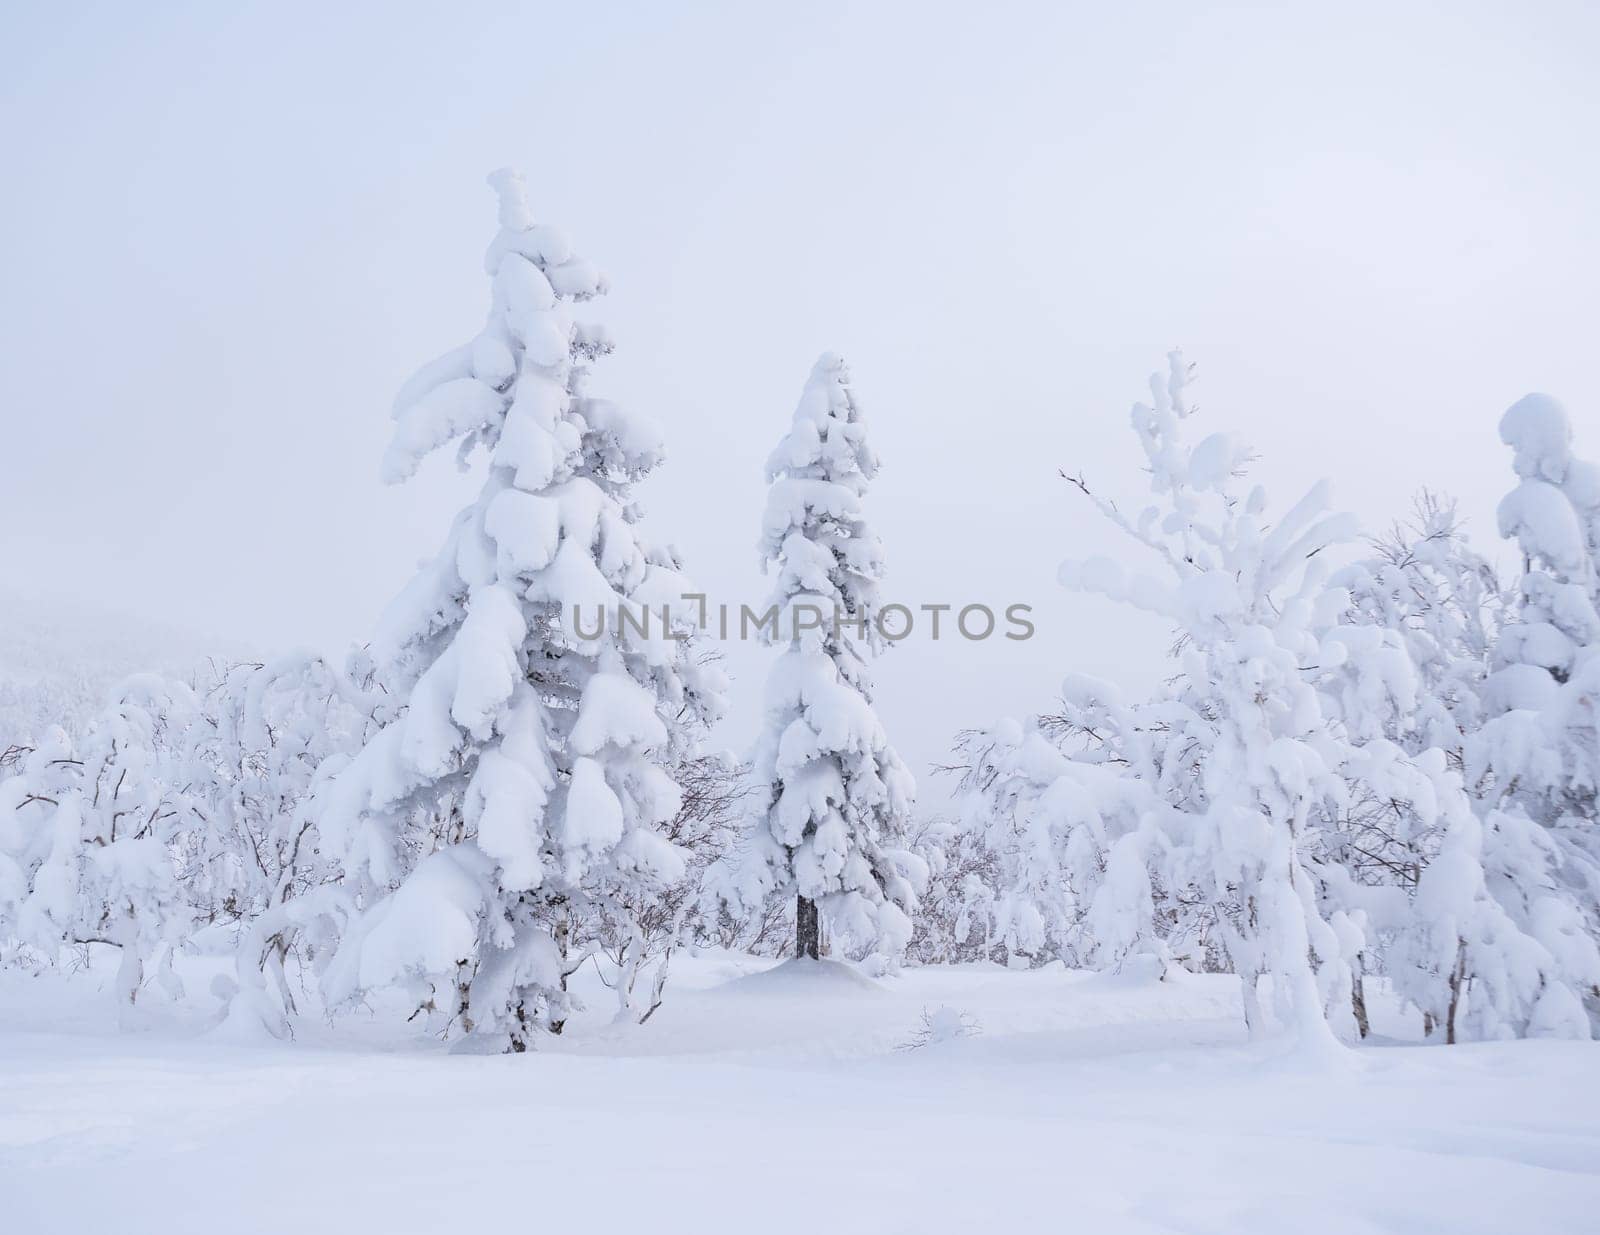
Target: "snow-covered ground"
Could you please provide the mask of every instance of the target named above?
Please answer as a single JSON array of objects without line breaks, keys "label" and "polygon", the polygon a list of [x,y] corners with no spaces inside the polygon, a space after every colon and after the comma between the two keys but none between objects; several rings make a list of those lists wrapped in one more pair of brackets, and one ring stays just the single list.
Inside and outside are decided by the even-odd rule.
[{"label": "snow-covered ground", "polygon": [[644,1027],[610,1027],[603,989],[568,1035],[520,1057],[454,1056],[389,1015],[347,1016],[292,1043],[238,1043],[206,1030],[203,1010],[154,1009],[143,1029],[114,1031],[107,973],[0,977],[0,1229],[19,1233],[548,1230],[684,1232],[1264,1232],[1594,1232],[1600,1212],[1600,1046],[1548,1040],[1443,1048],[1385,1042],[1328,1062],[1282,1057],[1241,1043],[1235,982],[1222,976],[1173,980],[975,967],[921,968],[876,983],[840,967],[771,969],[751,958],[711,955],[681,960],[667,1002]]}]

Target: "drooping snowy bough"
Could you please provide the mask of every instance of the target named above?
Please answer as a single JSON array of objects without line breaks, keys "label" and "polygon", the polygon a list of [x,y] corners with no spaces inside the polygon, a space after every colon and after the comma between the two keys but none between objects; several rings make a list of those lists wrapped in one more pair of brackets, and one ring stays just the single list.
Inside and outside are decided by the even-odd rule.
[{"label": "drooping snowy bough", "polygon": [[774,580],[769,610],[776,622],[763,628],[767,640],[783,649],[767,677],[763,730],[753,758],[753,807],[740,851],[722,871],[729,898],[754,913],[775,896],[794,896],[796,905],[796,955],[816,958],[820,947],[819,910],[832,931],[848,945],[894,961],[908,941],[919,863],[904,846],[915,787],[913,779],[895,752],[873,708],[869,661],[884,645],[877,623],[884,550],[863,514],[862,500],[878,466],[842,359],[827,353],[814,366],[788,432],[768,459],[769,495],[762,526],[761,555]]},{"label": "drooping snowy bough", "polygon": [[685,734],[719,707],[720,675],[702,666],[666,626],[663,608],[689,589],[670,553],[651,547],[640,534],[633,486],[663,459],[660,437],[641,421],[586,390],[590,365],[613,346],[605,329],[575,320],[572,309],[605,291],[603,279],[556,231],[533,221],[519,177],[503,170],[490,178],[500,198],[500,229],[486,255],[492,300],[487,324],[472,340],[421,369],[396,398],[396,432],[383,466],[390,482],[410,477],[424,456],[454,441],[461,461],[483,453],[488,469],[480,494],[455,520],[443,549],[392,606],[378,644],[405,704],[321,795],[318,822],[324,841],[343,853],[344,873],[366,906],[323,978],[331,1002],[392,983],[414,982],[420,1001],[491,1048],[526,1050],[538,1030],[559,1030],[570,1006],[565,981],[586,954],[573,929],[598,900],[671,884],[685,872],[685,854],[662,834],[680,807],[680,791],[668,772]]}]

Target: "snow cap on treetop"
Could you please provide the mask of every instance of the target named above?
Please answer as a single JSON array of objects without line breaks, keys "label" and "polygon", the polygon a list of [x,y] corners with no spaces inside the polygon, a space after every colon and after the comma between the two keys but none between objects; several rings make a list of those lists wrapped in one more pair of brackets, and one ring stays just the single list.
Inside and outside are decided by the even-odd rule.
[{"label": "snow cap on treetop", "polygon": [[499,200],[499,223],[504,228],[521,231],[531,228],[535,221],[527,202],[525,184],[521,173],[514,169],[503,167],[490,173],[486,180],[497,193]]},{"label": "snow cap on treetop", "polygon": [[1526,478],[1541,478],[1559,483],[1564,478],[1570,459],[1572,432],[1570,419],[1564,407],[1553,397],[1540,393],[1530,393],[1513,404],[1502,417],[1499,427],[1500,439],[1514,449],[1514,468],[1518,476]]},{"label": "snow cap on treetop", "polygon": [[[832,352],[823,352],[813,366],[793,416],[792,427],[768,458],[766,476],[774,480],[785,474],[826,480],[859,494],[878,470],[878,458],[865,441],[865,427],[850,388],[851,374],[843,358]],[[809,499],[820,500],[824,495],[807,485]]]}]

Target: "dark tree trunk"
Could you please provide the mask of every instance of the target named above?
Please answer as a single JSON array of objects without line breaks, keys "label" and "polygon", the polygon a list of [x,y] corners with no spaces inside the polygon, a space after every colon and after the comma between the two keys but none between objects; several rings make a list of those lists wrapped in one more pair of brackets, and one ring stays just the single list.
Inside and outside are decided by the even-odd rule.
[{"label": "dark tree trunk", "polygon": [[818,911],[815,902],[800,895],[796,902],[796,957],[819,958],[819,926]]},{"label": "dark tree trunk", "polygon": [[1456,1024],[1465,982],[1465,940],[1458,942],[1458,955],[1450,980],[1450,996],[1446,1021],[1446,1043],[1453,1046],[1457,1040]]},{"label": "dark tree trunk", "polygon": [[1363,975],[1358,971],[1354,977],[1352,992],[1353,1012],[1361,1039],[1368,1038],[1370,1031],[1370,1023],[1364,993]]},{"label": "dark tree trunk", "polygon": [[[555,927],[554,936],[561,963],[560,987],[564,1005],[568,979],[567,965],[570,929],[567,914],[563,907]],[[559,1018],[552,1017],[549,1024],[549,1032],[554,1035],[560,1035],[564,1028],[565,1018],[563,1005],[562,1014]]]}]

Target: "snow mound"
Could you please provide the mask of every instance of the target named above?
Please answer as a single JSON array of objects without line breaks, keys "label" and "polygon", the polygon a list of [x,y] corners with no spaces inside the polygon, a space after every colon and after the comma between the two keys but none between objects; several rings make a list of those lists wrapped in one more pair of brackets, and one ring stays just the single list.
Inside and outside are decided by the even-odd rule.
[{"label": "snow mound", "polygon": [[1126,957],[1118,967],[1090,974],[1079,983],[1079,988],[1123,989],[1152,987],[1170,978],[1184,974],[1177,966],[1168,966],[1160,957],[1148,954],[1137,954]]},{"label": "snow mound", "polygon": [[835,960],[814,960],[802,958],[789,960],[762,972],[735,979],[717,988],[714,993],[721,995],[790,996],[814,997],[821,994],[871,992],[884,995],[884,988],[877,982],[858,971],[853,965]]}]

